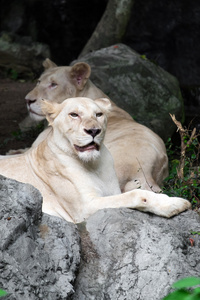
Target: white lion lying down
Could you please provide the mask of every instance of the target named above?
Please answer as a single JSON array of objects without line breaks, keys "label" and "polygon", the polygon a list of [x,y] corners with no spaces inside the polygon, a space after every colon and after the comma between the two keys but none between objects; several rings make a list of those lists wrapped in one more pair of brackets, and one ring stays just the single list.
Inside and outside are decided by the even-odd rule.
[{"label": "white lion lying down", "polygon": [[64,218],[65,220],[77,223],[82,221],[100,209],[125,207],[153,213],[165,217],[170,217],[190,208],[190,202],[181,198],[171,198],[166,195],[154,193],[150,191],[137,189],[121,194],[119,185],[113,165],[113,160],[110,153],[104,145],[103,140],[105,133],[108,113],[111,105],[109,100],[104,98],[98,99],[94,101],[88,98],[81,97],[68,99],[60,104],[44,101],[42,107],[48,121],[52,128],[46,139],[36,147],[29,150],[23,154],[4,158],[0,160],[0,173],[5,176],[12,178],[25,183],[29,183],[39,189],[43,196],[43,212]]}]

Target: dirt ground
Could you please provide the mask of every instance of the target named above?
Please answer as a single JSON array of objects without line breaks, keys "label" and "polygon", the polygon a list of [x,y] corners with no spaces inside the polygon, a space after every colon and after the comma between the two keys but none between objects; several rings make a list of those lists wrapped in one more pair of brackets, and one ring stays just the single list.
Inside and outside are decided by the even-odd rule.
[{"label": "dirt ground", "polygon": [[8,79],[0,79],[0,155],[5,154],[8,150],[12,149],[16,149],[29,147],[32,143],[36,137],[30,135],[22,136],[19,135],[19,124],[27,115],[27,111],[25,101],[25,97],[28,92],[35,86],[35,83],[29,82],[21,82],[15,81]]}]

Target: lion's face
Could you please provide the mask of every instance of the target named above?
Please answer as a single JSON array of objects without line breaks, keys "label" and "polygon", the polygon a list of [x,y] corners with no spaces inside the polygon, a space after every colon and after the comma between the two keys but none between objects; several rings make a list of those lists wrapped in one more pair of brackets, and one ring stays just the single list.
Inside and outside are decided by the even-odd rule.
[{"label": "lion's face", "polygon": [[86,162],[99,158],[101,145],[103,141],[106,129],[107,119],[106,115],[110,107],[110,101],[104,98],[98,99],[94,101],[88,98],[79,97],[77,98],[70,98],[65,100],[62,104],[52,103],[44,100],[42,107],[48,121],[53,128],[54,134],[54,141],[60,149],[61,149],[65,152],[76,154],[82,160]]},{"label": "lion's face", "polygon": [[43,99],[49,99],[46,101],[53,102],[62,103],[65,99],[75,97],[77,96],[77,91],[81,91],[84,87],[90,75],[91,70],[88,64],[84,63],[78,63],[71,67],[58,67],[52,62],[48,59],[46,59],[43,64],[45,68],[45,70],[38,80],[36,87],[30,92],[26,95],[25,100],[26,98],[27,107],[30,117],[36,121],[40,121],[46,118],[42,110],[41,105]]}]

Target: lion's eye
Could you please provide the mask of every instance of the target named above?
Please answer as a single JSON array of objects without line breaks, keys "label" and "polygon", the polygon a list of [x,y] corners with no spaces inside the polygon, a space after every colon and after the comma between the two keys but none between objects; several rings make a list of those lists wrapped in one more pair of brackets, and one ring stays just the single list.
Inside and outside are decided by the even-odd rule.
[{"label": "lion's eye", "polygon": [[101,112],[97,113],[96,116],[97,118],[102,116],[104,114]]},{"label": "lion's eye", "polygon": [[57,87],[57,83],[53,82],[51,82],[50,87],[51,88],[53,88]]},{"label": "lion's eye", "polygon": [[69,114],[72,118],[77,118],[78,116],[78,114],[73,112]]}]

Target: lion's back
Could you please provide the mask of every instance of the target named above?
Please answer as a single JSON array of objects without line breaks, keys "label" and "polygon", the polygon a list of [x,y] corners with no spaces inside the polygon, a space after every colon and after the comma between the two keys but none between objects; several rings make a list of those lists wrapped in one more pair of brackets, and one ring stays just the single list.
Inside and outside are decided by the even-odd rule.
[{"label": "lion's back", "polygon": [[30,163],[26,160],[26,155],[22,154],[18,154],[20,155],[7,156],[1,157],[0,162],[0,174],[4,176],[18,181],[24,183],[29,183],[35,186],[34,181],[35,181],[32,172]]}]

